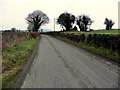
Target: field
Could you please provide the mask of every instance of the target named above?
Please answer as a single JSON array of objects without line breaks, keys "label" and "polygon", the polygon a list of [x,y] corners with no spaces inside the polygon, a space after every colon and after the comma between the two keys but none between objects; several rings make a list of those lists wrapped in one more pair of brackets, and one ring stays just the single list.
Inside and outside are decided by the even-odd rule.
[{"label": "field", "polygon": [[89,32],[64,32],[67,33],[73,33],[77,35],[81,34],[85,34],[83,33],[88,34],[111,34],[115,35],[120,34],[120,30],[116,29],[112,30],[97,30]]}]

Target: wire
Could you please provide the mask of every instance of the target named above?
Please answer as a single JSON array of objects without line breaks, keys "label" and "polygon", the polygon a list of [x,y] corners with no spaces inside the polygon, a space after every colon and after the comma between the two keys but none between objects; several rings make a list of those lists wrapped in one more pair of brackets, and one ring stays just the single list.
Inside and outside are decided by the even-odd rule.
[{"label": "wire", "polygon": [[75,5],[76,1],[77,0],[73,0],[71,4],[66,8],[66,11],[72,7],[74,3]]}]

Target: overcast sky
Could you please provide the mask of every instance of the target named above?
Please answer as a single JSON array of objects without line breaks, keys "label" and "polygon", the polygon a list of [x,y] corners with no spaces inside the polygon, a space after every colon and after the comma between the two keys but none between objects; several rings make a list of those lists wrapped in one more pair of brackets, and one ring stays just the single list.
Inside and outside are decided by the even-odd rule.
[{"label": "overcast sky", "polygon": [[[40,10],[46,14],[47,14],[50,19],[50,23],[42,27],[42,28],[47,29],[52,29],[53,31],[54,25],[54,18],[58,18],[60,14],[64,12],[68,12],[76,16],[83,14],[88,15],[94,22],[91,27],[93,29],[101,29],[105,28],[105,25],[103,24],[106,17],[113,20],[115,23],[116,24],[112,27],[114,28],[118,28],[118,1],[120,0],[0,0],[0,29],[10,29],[13,27],[14,27],[18,29],[27,29],[27,23],[25,19],[29,13],[31,13],[35,10]],[[56,24],[56,30],[60,29],[58,24],[57,26]]]}]

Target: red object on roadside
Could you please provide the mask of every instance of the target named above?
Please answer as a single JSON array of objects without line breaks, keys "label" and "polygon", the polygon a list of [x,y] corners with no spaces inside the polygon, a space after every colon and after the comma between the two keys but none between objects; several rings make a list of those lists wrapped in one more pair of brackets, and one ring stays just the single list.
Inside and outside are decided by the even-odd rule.
[{"label": "red object on roadside", "polygon": [[34,39],[37,38],[40,33],[38,32],[31,32],[32,39],[33,37]]}]

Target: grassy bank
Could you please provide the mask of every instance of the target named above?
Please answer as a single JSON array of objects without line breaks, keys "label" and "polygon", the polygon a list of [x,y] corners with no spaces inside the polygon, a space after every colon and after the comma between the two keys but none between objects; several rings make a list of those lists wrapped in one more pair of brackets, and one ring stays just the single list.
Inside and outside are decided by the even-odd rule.
[{"label": "grassy bank", "polygon": [[80,42],[78,43],[72,40],[66,39],[65,37],[53,36],[64,41],[66,41],[75,45],[80,46],[78,47],[83,48],[89,51],[97,54],[103,56],[107,58],[118,62],[120,59],[120,54],[119,56],[118,52],[112,52],[111,50],[101,47],[98,48],[98,47],[91,45],[93,46]]},{"label": "grassy bank", "polygon": [[19,76],[21,71],[22,71],[28,60],[28,59],[32,53],[37,44],[39,40],[40,39],[33,39],[26,41],[22,42],[18,45],[14,46],[10,48],[7,48],[3,51],[3,55],[2,59],[3,57],[2,66],[2,87],[5,88],[9,88],[13,87],[17,80]]},{"label": "grassy bank", "polygon": [[87,32],[64,32],[67,33],[73,33],[77,35],[82,34],[111,34],[115,35],[120,34],[120,30],[116,29],[114,30],[98,30]]}]

